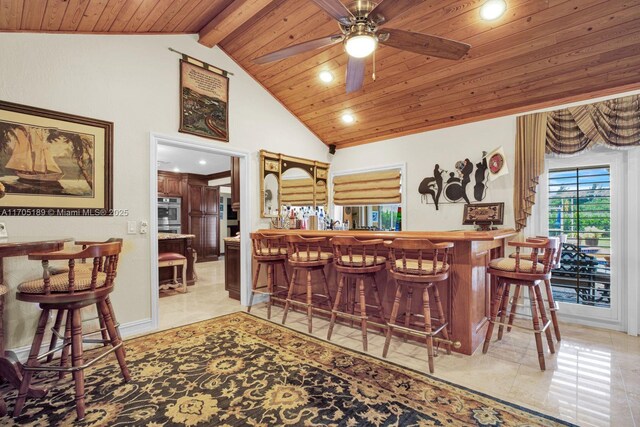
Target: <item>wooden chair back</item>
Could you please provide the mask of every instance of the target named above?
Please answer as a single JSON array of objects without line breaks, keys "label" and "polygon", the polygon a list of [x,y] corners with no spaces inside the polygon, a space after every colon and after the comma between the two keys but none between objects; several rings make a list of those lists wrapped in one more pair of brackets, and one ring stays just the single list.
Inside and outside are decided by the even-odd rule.
[{"label": "wooden chair back", "polygon": [[286,237],[288,249],[288,257],[290,262],[305,262],[312,259],[321,260],[322,252],[322,244],[327,242],[325,237],[306,238],[299,235],[290,235]]},{"label": "wooden chair back", "polygon": [[448,242],[434,243],[427,239],[416,239],[398,238],[384,245],[389,248],[390,268],[392,272],[408,275],[426,276],[437,275],[447,272],[449,268],[449,250],[455,246],[452,242]]},{"label": "wooden chair back", "polygon": [[[121,238],[110,238],[105,241],[75,241],[74,244],[78,246],[82,246],[82,249],[86,249],[88,246],[102,244],[118,242],[122,245],[124,240]],[[106,257],[102,257],[99,262],[99,271],[104,272],[106,267],[105,263],[108,261]],[[87,260],[82,258],[81,262],[86,264]],[[117,264],[114,269],[117,271]]]},{"label": "wooden chair back", "polygon": [[283,249],[286,249],[287,245],[286,240],[284,235],[267,236],[261,233],[254,233],[249,233],[252,243],[252,253],[254,258],[258,259],[263,259],[266,257],[278,257],[283,258],[287,256],[283,253]]},{"label": "wooden chair back", "polygon": [[[509,246],[515,247],[515,273],[532,274],[539,274],[548,275],[553,267],[559,263],[560,242],[560,238],[556,237],[537,237],[535,238],[530,238],[525,242],[508,242]],[[530,249],[531,253],[527,257],[526,261],[532,261],[531,270],[522,270],[520,266],[522,261],[521,252],[522,248]]]},{"label": "wooden chair back", "polygon": [[352,236],[340,236],[329,239],[333,250],[335,265],[339,266],[364,269],[362,268],[371,267],[371,262],[367,263],[367,259],[372,260],[373,266],[377,265],[376,260],[380,257],[384,256],[381,250],[381,246],[385,243],[382,239],[364,240],[359,240]]},{"label": "wooden chair back", "polygon": [[91,282],[90,287],[87,291],[95,291],[98,277],[98,273],[106,273],[106,279],[103,288],[109,288],[113,287],[117,269],[119,255],[122,247],[122,240],[107,243],[92,244],[77,252],[63,251],[39,253],[32,253],[27,257],[31,260],[38,260],[42,261],[43,269],[44,295],[50,295],[51,291],[49,267],[49,261],[59,261],[64,260],[68,261],[69,270],[68,273],[68,289],[66,293],[72,294],[76,292],[74,287],[76,280],[76,260],[93,259],[93,263],[91,271]]}]

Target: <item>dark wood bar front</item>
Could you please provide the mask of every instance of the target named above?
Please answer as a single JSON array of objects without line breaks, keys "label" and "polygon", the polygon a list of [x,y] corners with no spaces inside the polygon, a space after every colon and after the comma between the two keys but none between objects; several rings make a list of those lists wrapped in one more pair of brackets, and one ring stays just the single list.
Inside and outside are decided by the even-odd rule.
[{"label": "dark wood bar front", "polygon": [[[446,303],[444,308],[449,320],[449,330],[451,338],[462,345],[454,351],[469,355],[483,342],[490,314],[491,292],[491,282],[487,270],[490,260],[503,255],[507,239],[516,235],[515,231],[510,229],[488,231],[414,232],[341,231],[283,230],[259,230],[258,232],[268,235],[281,234],[295,234],[307,237],[353,236],[361,240],[374,239],[392,240],[396,238],[425,238],[435,242],[454,242],[454,247],[451,253],[451,271],[448,281],[448,286],[443,286],[441,292],[443,299]],[[382,301],[386,313],[390,312],[394,296],[394,283],[387,275],[386,270],[382,270],[376,277],[379,284]],[[334,294],[337,288],[336,275],[332,265],[328,265],[326,272],[328,277],[330,291]],[[330,245],[327,239],[325,251],[331,251]]]}]

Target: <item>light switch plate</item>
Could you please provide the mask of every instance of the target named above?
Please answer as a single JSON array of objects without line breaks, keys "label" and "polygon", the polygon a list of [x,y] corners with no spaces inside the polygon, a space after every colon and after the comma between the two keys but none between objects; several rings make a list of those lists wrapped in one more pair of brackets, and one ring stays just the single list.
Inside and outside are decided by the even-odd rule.
[{"label": "light switch plate", "polygon": [[0,238],[4,238],[8,237],[7,231],[5,223],[0,223]]},{"label": "light switch plate", "polygon": [[136,234],[137,232],[137,226],[136,221],[127,221],[127,234]]}]

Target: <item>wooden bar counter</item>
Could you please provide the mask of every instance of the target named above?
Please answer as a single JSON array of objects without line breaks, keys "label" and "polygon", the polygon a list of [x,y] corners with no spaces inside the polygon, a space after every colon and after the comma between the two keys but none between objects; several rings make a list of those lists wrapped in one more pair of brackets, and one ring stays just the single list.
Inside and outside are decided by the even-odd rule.
[{"label": "wooden bar counter", "polygon": [[[491,259],[503,256],[507,240],[517,234],[512,228],[488,231],[425,231],[385,232],[352,230],[348,231],[276,230],[259,230],[258,232],[268,235],[285,234],[296,234],[306,237],[326,237],[350,235],[362,240],[375,239],[392,240],[396,238],[425,238],[435,242],[449,241],[454,243],[451,259],[451,271],[447,286],[440,287],[443,300],[448,302],[444,307],[450,322],[449,327],[450,336],[462,344],[456,351],[470,356],[483,342],[490,314],[491,280],[487,272],[488,264]],[[390,313],[394,295],[394,284],[384,269],[376,278],[386,312]],[[337,288],[337,276],[331,264],[327,270],[329,286],[333,296]],[[414,298],[415,309],[420,303],[419,298]],[[331,251],[328,241],[324,250]]]}]

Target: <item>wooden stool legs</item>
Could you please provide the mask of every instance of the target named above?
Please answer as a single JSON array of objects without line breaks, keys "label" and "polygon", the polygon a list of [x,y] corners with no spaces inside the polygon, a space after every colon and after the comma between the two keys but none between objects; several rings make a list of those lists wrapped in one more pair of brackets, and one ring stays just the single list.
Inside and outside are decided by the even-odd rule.
[{"label": "wooden stool legs", "polygon": [[557,317],[557,311],[556,304],[554,299],[552,290],[550,280],[544,280],[548,303],[554,331],[557,341],[561,341],[561,335]]},{"label": "wooden stool legs", "polygon": [[[529,297],[533,329],[535,336],[539,365],[541,370],[546,370],[546,365],[542,337],[542,333],[545,333],[550,352],[555,354],[555,349],[551,333],[549,327],[551,323],[547,317],[541,291],[537,282],[533,285],[529,285],[515,284],[516,288],[513,297],[514,299],[511,305],[511,309],[507,314],[507,308],[509,300],[510,283],[500,279],[497,286],[491,308],[491,316],[486,335],[483,347],[483,353],[487,353],[493,333],[494,325],[499,323],[498,340],[502,339],[502,334],[504,326],[511,328],[515,314],[515,304],[520,293],[520,286],[527,286],[529,293]],[[504,322],[508,314],[508,321]]]},{"label": "wooden stool legs", "polygon": [[[352,320],[357,319],[355,315],[355,305],[356,295],[353,296],[353,304],[350,304],[349,293],[349,278],[353,279],[354,283],[354,294],[357,294],[357,298],[360,312],[359,315],[361,324],[363,351],[368,351],[368,318],[364,278],[368,277],[371,278],[373,292],[379,313],[381,318],[385,319],[384,312],[375,279],[375,274],[371,274],[349,275],[340,273],[337,291],[331,312],[331,316],[327,336],[327,340],[331,339],[332,334],[338,316],[348,318]],[[340,310],[341,299],[344,293],[347,297],[343,308],[345,311]],[[346,284],[348,291],[343,290]]]},{"label": "wooden stool legs", "polygon": [[[55,321],[59,329],[62,319],[66,311],[66,323],[61,360],[61,367],[66,366],[70,347],[72,369],[66,370],[72,372],[75,385],[75,399],[77,418],[81,421],[85,416],[85,399],[84,374],[85,362],[83,356],[83,342],[81,308],[60,309]],[[39,357],[39,352],[47,322],[50,309],[43,307],[28,358],[23,370],[23,377],[14,408],[13,417],[19,416],[23,409],[34,372],[38,370],[47,370],[46,367],[40,368]],[[125,382],[130,381],[130,374],[126,365],[124,347],[114,321],[110,304],[107,300],[103,299],[95,303],[103,321],[122,373]],[[60,371],[60,378],[64,377],[64,371]]]},{"label": "wooden stool legs", "polygon": [[[275,273],[276,273],[275,266],[280,265],[282,269],[285,283],[289,284],[289,280],[284,261],[279,262],[257,262],[256,272],[253,278],[252,285],[252,290],[250,295],[249,304],[246,311],[250,314],[253,303],[254,295],[257,293],[263,293],[268,295],[267,306],[267,316],[269,320],[271,318],[272,298],[276,292]],[[258,291],[259,288],[258,283],[262,263],[267,264],[267,291],[265,292]]]},{"label": "wooden stool legs", "polygon": [[[306,308],[307,316],[308,332],[312,334],[312,315],[315,308],[313,304],[313,289],[311,272],[314,270],[320,270],[323,278],[323,287],[325,294],[323,295],[316,295],[325,298],[330,309],[334,306],[332,300],[328,287],[326,276],[323,270],[324,266],[319,266],[311,268],[307,267],[296,267],[294,266],[283,314],[282,324],[285,324],[288,312],[292,303],[304,306]],[[294,294],[293,293],[298,270],[302,270],[306,271],[306,277],[305,286],[306,290],[305,295],[305,302],[297,301],[293,299]]]},{"label": "wooden stool legs", "polygon": [[[447,341],[447,353],[451,354],[451,345],[447,328],[447,324],[439,292],[435,283],[430,283],[422,286],[422,317],[424,317],[424,333],[420,334],[425,337],[427,347],[428,359],[428,364],[430,373],[434,373],[434,334],[442,333],[443,339]],[[396,293],[386,335],[383,351],[383,357],[387,356],[394,327],[404,332],[406,342],[406,336],[411,332],[410,328],[412,315],[411,310],[413,287],[409,287],[407,291],[405,320],[404,325],[398,327],[397,322],[402,296],[404,292],[404,284],[397,283]],[[434,333],[431,317],[431,299],[430,292],[432,293],[436,311],[436,318],[440,324]]]}]

